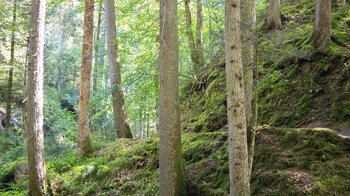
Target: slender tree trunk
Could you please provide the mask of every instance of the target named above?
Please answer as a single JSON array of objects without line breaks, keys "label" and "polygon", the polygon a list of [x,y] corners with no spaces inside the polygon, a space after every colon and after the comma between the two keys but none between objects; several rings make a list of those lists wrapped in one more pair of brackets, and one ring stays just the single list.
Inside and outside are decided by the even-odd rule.
[{"label": "slender tree trunk", "polygon": [[192,19],[190,5],[190,0],[185,0],[185,4],[186,22],[186,34],[188,39],[188,43],[190,51],[190,54],[194,72],[196,75],[199,71],[199,62],[198,55],[195,44],[194,37],[192,29]]},{"label": "slender tree trunk", "polygon": [[[98,70],[100,58],[100,49],[99,51],[100,43],[100,33],[101,27],[102,9],[102,3],[100,0],[99,3],[98,17],[96,30],[95,45],[95,52],[94,50],[95,56],[94,60],[93,79],[93,94],[97,95],[96,94],[97,88],[97,80]],[[92,109],[92,115],[95,116],[97,111],[96,108],[95,104]]]},{"label": "slender tree trunk", "polygon": [[279,29],[281,28],[280,5],[280,0],[269,0],[268,11],[267,16],[268,14],[267,20],[265,25],[266,30],[275,29]]},{"label": "slender tree trunk", "polygon": [[253,119],[252,121],[253,114],[252,110],[253,90],[254,83],[253,82],[253,72],[255,65],[255,44],[256,40],[255,36],[256,30],[255,31],[256,21],[256,0],[246,0],[241,2],[242,4],[242,13],[241,11],[242,17],[241,23],[242,43],[242,60],[244,72],[245,95],[246,97],[246,114],[248,137],[248,148],[249,156],[248,160],[249,164],[249,172],[252,168],[253,157],[254,153],[255,135],[255,130],[253,127]]},{"label": "slender tree trunk", "polygon": [[202,13],[203,5],[203,0],[197,0],[197,17],[196,32],[197,30],[196,38],[196,42],[198,57],[199,66],[201,67],[205,66],[204,54],[202,42],[202,37],[203,19],[203,11]]},{"label": "slender tree trunk", "polygon": [[248,160],[247,137],[246,102],[245,96],[244,73],[241,56],[242,53],[241,44],[240,20],[241,16],[241,0],[225,0],[225,42],[226,64],[227,97],[228,109],[227,109],[229,129],[229,135],[228,139],[229,147],[229,165],[230,187],[230,195],[245,196],[250,195],[249,172]]},{"label": "slender tree trunk", "polygon": [[[9,131],[11,118],[11,114],[12,98],[13,79],[14,61],[15,40],[15,27],[12,31],[11,38],[10,61],[9,80],[8,84],[7,99],[6,116],[5,123],[6,133],[7,137],[9,135]],[[14,0],[13,3],[13,19],[12,24],[14,28],[16,25],[16,18],[17,18],[16,14],[17,0]]]},{"label": "slender tree trunk", "polygon": [[116,24],[115,7],[114,0],[105,0],[106,19],[107,29],[107,43],[108,57],[110,72],[110,80],[112,91],[112,102],[114,114],[114,118],[117,135],[120,138],[131,138],[133,137],[127,120],[127,116],[124,109],[124,97],[122,89],[121,80],[121,74],[120,65],[117,53],[118,50],[116,42]]},{"label": "slender tree trunk", "polygon": [[180,112],[178,69],[179,48],[178,41],[178,20],[177,16],[178,4],[177,0],[160,0],[160,52],[159,56],[160,72],[160,157],[159,161],[160,165],[160,195],[165,196],[186,195],[186,187],[184,179],[184,170],[181,152]]},{"label": "slender tree trunk", "polygon": [[146,138],[149,138],[150,124],[149,112],[147,112],[146,115]]},{"label": "slender tree trunk", "polygon": [[25,59],[24,68],[24,72],[23,76],[24,80],[23,83],[24,91],[26,90],[27,80],[27,71],[28,67],[29,51],[29,37],[27,38],[26,51]]},{"label": "slender tree trunk", "polygon": [[315,11],[315,18],[313,35],[312,44],[316,52],[326,53],[329,49],[331,41],[331,9],[332,1],[330,0],[316,0]]},{"label": "slender tree trunk", "polygon": [[28,83],[27,94],[28,98],[27,105],[27,122],[26,126],[27,130],[28,163],[29,187],[29,195],[34,196],[42,196],[46,194],[46,181],[45,172],[44,149],[43,119],[43,61],[44,39],[45,9],[46,0],[32,0],[29,44],[28,79]]},{"label": "slender tree trunk", "polygon": [[82,53],[81,79],[80,84],[80,99],[79,103],[78,124],[78,152],[81,156],[85,156],[92,151],[90,138],[89,133],[89,109],[88,109],[90,93],[90,79],[92,59],[93,32],[93,16],[94,4],[93,0],[85,0],[84,26],[84,39]]},{"label": "slender tree trunk", "polygon": [[139,114],[138,123],[139,136],[141,139],[144,138],[143,125],[143,111],[140,106],[139,110]]}]

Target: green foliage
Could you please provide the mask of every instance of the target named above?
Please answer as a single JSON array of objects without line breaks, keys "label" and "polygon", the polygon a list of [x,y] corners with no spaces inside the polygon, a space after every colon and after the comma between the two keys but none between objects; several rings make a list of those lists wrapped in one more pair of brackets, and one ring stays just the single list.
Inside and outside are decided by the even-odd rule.
[{"label": "green foliage", "polygon": [[197,132],[206,131],[212,131],[217,130],[224,126],[227,122],[226,111],[226,88],[225,90],[226,82],[223,67],[219,67],[222,65],[216,65],[218,66],[209,67],[203,71],[200,77],[192,83],[189,83],[187,87],[184,89],[181,108],[183,112],[182,119],[182,129],[186,131],[193,131]]},{"label": "green foliage", "polygon": [[[341,138],[332,130],[323,128],[307,129],[293,129],[264,127],[258,129],[252,177],[252,195],[274,195],[282,192],[288,195],[327,195],[335,193],[341,195],[350,193],[349,185],[350,167],[350,140]],[[159,172],[158,153],[158,141],[151,139],[142,140],[138,139],[119,139],[98,150],[90,157],[84,160],[79,158],[75,153],[70,153],[60,159],[48,159],[47,164],[47,169],[50,191],[56,195],[92,195],[96,194],[109,195],[116,193],[123,195],[157,195],[159,190],[158,179]],[[185,167],[185,176],[188,193],[192,195],[226,195],[229,187],[228,170],[227,131],[220,132],[194,133],[187,133],[182,135],[182,148]],[[1,167],[2,171],[11,171],[26,160],[20,159]],[[25,191],[27,180],[10,184],[10,190]]]}]

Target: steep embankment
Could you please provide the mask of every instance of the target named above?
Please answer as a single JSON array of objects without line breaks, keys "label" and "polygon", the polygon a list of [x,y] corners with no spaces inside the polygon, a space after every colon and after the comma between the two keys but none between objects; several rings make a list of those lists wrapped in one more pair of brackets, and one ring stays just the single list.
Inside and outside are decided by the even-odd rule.
[{"label": "steep embankment", "polygon": [[[314,7],[313,1],[300,0],[299,3],[286,3],[282,9],[283,26],[281,30],[261,32],[258,39],[259,45],[257,53],[258,73],[255,78],[259,83],[256,93],[258,93],[258,124],[267,124],[271,126],[294,127],[329,127],[342,132],[345,135],[350,135],[350,127],[349,123],[350,117],[350,33],[350,5],[340,7],[334,6],[332,22],[333,41],[329,53],[325,54],[314,53],[312,47],[307,44],[302,45],[312,31]],[[223,62],[207,68],[197,80],[188,85],[183,94],[183,114],[182,118],[184,130],[197,132],[204,131],[214,131],[223,127],[227,123],[226,108],[224,64]],[[263,27],[263,20],[258,24]]]}]

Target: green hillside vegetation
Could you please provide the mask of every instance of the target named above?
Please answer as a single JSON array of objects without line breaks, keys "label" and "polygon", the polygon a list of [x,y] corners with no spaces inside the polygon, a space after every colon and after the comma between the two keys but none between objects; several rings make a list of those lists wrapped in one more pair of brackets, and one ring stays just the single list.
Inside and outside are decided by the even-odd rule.
[{"label": "green hillside vegetation", "polygon": [[[334,6],[332,16],[332,43],[330,51],[326,54],[315,53],[308,41],[313,26],[314,2],[309,0],[301,0],[300,3],[286,2],[281,9],[283,29],[265,32],[263,16],[266,8],[260,5],[258,12],[259,20],[258,26],[259,30],[257,55],[258,85],[254,95],[258,108],[256,145],[251,182],[252,195],[350,195],[350,50],[350,39],[347,31],[350,27],[350,4],[340,7]],[[117,139],[112,141],[106,136],[94,131],[91,136],[94,153],[84,160],[69,148],[73,145],[69,143],[60,150],[46,143],[51,156],[47,158],[46,167],[50,195],[159,195],[159,141],[156,137],[145,139]],[[182,151],[185,168],[185,177],[188,195],[226,195],[229,189],[229,172],[227,132],[225,64],[223,55],[216,55],[198,77],[183,84],[181,91],[181,111]],[[28,178],[26,174],[26,147],[23,143],[24,135],[20,130],[11,135],[11,143],[17,147],[1,153],[0,166],[0,196],[27,195]],[[50,104],[60,105],[53,91]],[[59,124],[67,127],[71,126],[67,116]],[[77,137],[69,131],[66,137],[73,142]],[[59,111],[55,111],[57,116],[50,117],[58,121]]]}]

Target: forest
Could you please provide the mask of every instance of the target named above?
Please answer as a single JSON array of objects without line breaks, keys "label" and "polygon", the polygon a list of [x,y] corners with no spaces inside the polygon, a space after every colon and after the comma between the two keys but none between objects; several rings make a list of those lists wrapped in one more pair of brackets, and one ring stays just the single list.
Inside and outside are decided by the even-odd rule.
[{"label": "forest", "polygon": [[81,195],[200,196],[299,195],[342,196],[350,195],[350,0],[0,0],[0,196],[54,196]]}]

